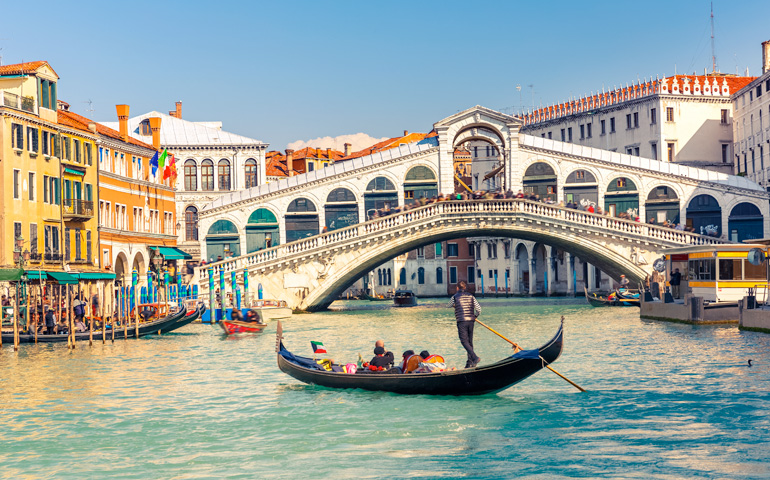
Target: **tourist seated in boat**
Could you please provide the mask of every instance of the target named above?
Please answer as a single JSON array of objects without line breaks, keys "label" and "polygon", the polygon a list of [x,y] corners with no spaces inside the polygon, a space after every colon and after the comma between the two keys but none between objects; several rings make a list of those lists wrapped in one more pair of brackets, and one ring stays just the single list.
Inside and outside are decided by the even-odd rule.
[{"label": "tourist seated in boat", "polygon": [[146,323],[149,319],[153,317],[155,312],[153,308],[149,307],[145,307],[141,312],[140,315]]},{"label": "tourist seated in boat", "polygon": [[394,364],[395,362],[395,358],[393,353],[389,351],[385,348],[384,340],[380,339],[378,339],[375,343],[375,349],[378,347],[382,347],[385,351],[383,355],[389,359],[390,364]]},{"label": "tourist seated in boat", "polygon": [[254,309],[252,309],[247,312],[247,315],[244,321],[246,322],[261,323],[262,323],[260,315],[258,311]]},{"label": "tourist seated in boat", "polygon": [[85,324],[82,318],[83,317],[78,317],[75,321],[75,328],[76,332],[84,332],[88,331],[88,329]]},{"label": "tourist seated in boat", "polygon": [[369,370],[380,371],[388,370],[393,362],[392,352],[390,356],[387,356],[384,347],[380,346],[376,346],[374,350],[374,356],[369,363]]},{"label": "tourist seated in boat", "polygon": [[55,328],[55,333],[58,334],[67,334],[69,330],[67,324],[66,320],[62,317],[63,318],[60,318]]},{"label": "tourist seated in boat", "polygon": [[244,318],[241,310],[237,308],[233,308],[231,314],[231,320],[234,321],[243,322]]},{"label": "tourist seated in boat", "polygon": [[402,361],[400,367],[402,373],[408,373],[407,370],[407,363],[410,357],[414,356],[415,352],[414,351],[410,349],[411,350],[406,350],[402,355]]}]

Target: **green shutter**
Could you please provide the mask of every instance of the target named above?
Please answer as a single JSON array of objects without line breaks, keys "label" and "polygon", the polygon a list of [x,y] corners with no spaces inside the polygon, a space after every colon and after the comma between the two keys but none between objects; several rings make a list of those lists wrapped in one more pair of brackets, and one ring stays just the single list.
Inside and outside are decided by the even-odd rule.
[{"label": "green shutter", "polygon": [[70,180],[64,180],[64,198],[67,199],[71,199],[71,189]]},{"label": "green shutter", "polygon": [[85,200],[87,201],[91,201],[93,200],[92,195],[92,185],[90,184],[85,184]]},{"label": "green shutter", "polygon": [[52,82],[50,83],[51,87],[51,107],[49,107],[53,110],[57,110],[57,105],[56,82]]}]

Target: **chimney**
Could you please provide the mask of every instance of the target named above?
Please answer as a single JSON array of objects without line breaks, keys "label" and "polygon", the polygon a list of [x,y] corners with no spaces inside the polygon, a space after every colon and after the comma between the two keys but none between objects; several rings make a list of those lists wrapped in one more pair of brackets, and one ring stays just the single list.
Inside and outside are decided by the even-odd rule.
[{"label": "chimney", "polygon": [[160,150],[160,139],[161,117],[150,117],[149,120],[150,127],[152,134],[152,142],[153,146],[156,150]]},{"label": "chimney", "polygon": [[353,145],[349,143],[345,143],[344,146],[344,156],[349,156],[351,152],[350,151],[352,146]]},{"label": "chimney", "polygon": [[331,148],[326,148],[326,153],[327,159],[332,160]]},{"label": "chimney", "polygon": [[182,102],[178,100],[175,104],[175,111],[169,111],[169,116],[180,119],[182,119],[182,115],[181,111],[182,107]]},{"label": "chimney", "polygon": [[408,136],[409,132],[408,130],[404,130],[403,136],[405,137]]},{"label": "chimney", "polygon": [[762,43],[762,62],[763,66],[762,71],[763,74],[770,71],[770,40],[769,40]]},{"label": "chimney", "polygon": [[117,116],[119,121],[119,130],[121,137],[123,141],[127,141],[128,137],[128,127],[127,123],[129,115],[129,105],[116,105]]},{"label": "chimney", "polygon": [[89,122],[88,125],[88,130],[92,133],[96,134],[97,132],[96,122]]},{"label": "chimney", "polygon": [[287,165],[288,176],[294,176],[295,173],[293,167],[293,156],[294,150],[290,149],[286,149],[285,151],[286,155],[286,159]]}]

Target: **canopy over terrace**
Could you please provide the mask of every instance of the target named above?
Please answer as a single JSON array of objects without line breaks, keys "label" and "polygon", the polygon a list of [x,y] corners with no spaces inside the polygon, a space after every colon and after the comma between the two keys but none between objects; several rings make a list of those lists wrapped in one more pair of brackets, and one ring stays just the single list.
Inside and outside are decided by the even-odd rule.
[{"label": "canopy over terrace", "polygon": [[56,283],[62,285],[74,285],[78,284],[78,278],[73,274],[62,272],[57,272],[41,270],[25,270],[27,280],[31,282],[39,282],[44,281],[52,283]]},{"label": "canopy over terrace", "polygon": [[192,259],[192,255],[174,247],[160,246],[155,247],[149,247],[153,250],[157,250],[162,257],[166,260],[188,260]]}]

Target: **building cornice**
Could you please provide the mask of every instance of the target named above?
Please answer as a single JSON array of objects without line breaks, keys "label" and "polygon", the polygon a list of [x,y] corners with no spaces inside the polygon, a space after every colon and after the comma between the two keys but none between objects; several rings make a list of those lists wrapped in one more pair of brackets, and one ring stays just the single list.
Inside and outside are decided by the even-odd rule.
[{"label": "building cornice", "polygon": [[[126,182],[137,185],[141,187],[152,188],[156,188],[163,191],[172,193],[176,191],[174,188],[140,179],[136,179],[117,174],[110,172],[99,170],[98,173],[100,177],[104,177]],[[117,190],[122,190],[126,193],[134,193],[118,186],[109,184],[105,185],[103,183],[102,187]]]}]

